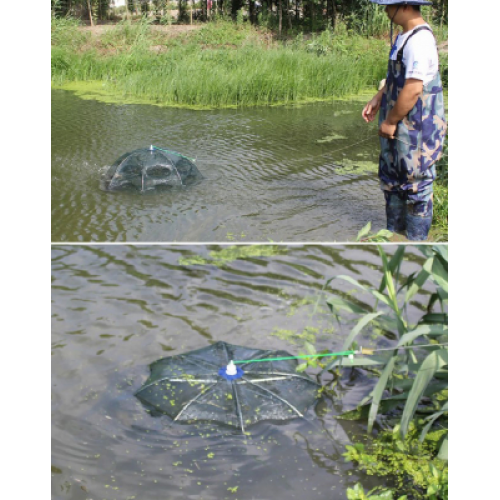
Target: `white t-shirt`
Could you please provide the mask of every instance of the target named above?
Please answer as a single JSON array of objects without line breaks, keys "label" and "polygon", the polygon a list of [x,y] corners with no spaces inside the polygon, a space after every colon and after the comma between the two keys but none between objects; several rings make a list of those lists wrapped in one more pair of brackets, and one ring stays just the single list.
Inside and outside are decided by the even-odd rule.
[{"label": "white t-shirt", "polygon": [[[405,79],[412,78],[422,80],[424,84],[430,82],[438,71],[439,63],[438,55],[435,38],[432,32],[427,30],[421,30],[410,38],[403,51],[403,63],[406,68]],[[408,37],[414,30],[411,30],[407,32],[398,34],[395,43],[397,48],[391,52],[390,60],[396,60],[398,50],[401,48]],[[426,24],[415,27],[417,28],[421,26],[429,26]]]}]

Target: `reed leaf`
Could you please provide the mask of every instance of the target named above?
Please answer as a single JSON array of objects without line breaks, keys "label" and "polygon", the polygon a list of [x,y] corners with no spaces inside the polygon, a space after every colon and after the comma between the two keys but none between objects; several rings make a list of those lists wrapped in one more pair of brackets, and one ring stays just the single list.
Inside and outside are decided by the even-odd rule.
[{"label": "reed leaf", "polygon": [[[394,274],[399,269],[405,254],[405,246],[401,244],[389,262],[388,267],[389,271]],[[385,288],[386,284],[386,277],[384,273],[379,289],[379,292],[382,293]]]},{"label": "reed leaf", "polygon": [[424,315],[421,320],[422,323],[434,323],[448,325],[448,314],[446,313],[429,313],[425,315]]},{"label": "reed leaf", "polygon": [[417,338],[422,335],[435,336],[439,336],[448,334],[448,329],[444,325],[440,324],[436,324],[434,325],[421,325],[405,334],[401,337],[396,347],[398,347],[410,344]]},{"label": "reed leaf", "polygon": [[377,312],[375,313],[370,313],[360,318],[355,327],[351,331],[343,345],[342,350],[347,350],[350,346],[355,338],[361,331],[367,325],[376,318],[382,315],[384,312]]},{"label": "reed leaf", "polygon": [[447,434],[445,438],[444,438],[442,443],[438,454],[438,458],[444,460],[448,460],[448,437]]},{"label": "reed leaf", "polygon": [[405,302],[409,302],[409,301],[420,289],[432,273],[432,266],[434,259],[433,255],[424,262],[422,270],[421,270],[408,288],[405,298]]},{"label": "reed leaf", "polygon": [[435,258],[433,263],[432,270],[432,276],[436,283],[447,293],[448,291],[448,276],[447,265],[445,269],[445,267],[442,263],[439,258]]},{"label": "reed leaf", "polygon": [[370,408],[368,420],[368,433],[372,433],[373,425],[377,416],[380,403],[382,397],[387,385],[389,378],[392,374],[397,357],[396,356],[392,356],[384,368],[376,385],[371,394],[372,398],[372,402]]},{"label": "reed leaf", "polygon": [[441,408],[441,409],[425,419],[429,421],[428,422],[423,428],[420,435],[419,440],[422,443],[425,438],[425,437],[432,426],[436,420],[446,412],[448,411],[448,402],[446,402]]},{"label": "reed leaf", "polygon": [[448,360],[448,353],[447,349],[441,349],[431,353],[426,357],[417,373],[416,377],[409,394],[403,413],[401,420],[401,433],[404,438],[408,430],[410,422],[413,418],[418,404],[425,390],[438,370],[447,364]]},{"label": "reed leaf", "polygon": [[351,301],[344,299],[340,297],[329,297],[326,302],[332,312],[334,312],[338,309],[342,309],[348,312],[359,314],[365,314],[369,311]]}]

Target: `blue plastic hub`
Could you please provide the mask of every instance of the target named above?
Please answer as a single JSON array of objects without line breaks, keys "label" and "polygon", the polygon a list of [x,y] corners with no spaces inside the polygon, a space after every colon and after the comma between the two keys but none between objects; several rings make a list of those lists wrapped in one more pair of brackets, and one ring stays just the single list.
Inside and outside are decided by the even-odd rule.
[{"label": "blue plastic hub", "polygon": [[218,375],[230,381],[235,380],[240,378],[244,375],[244,371],[238,366],[237,365],[236,370],[237,371],[235,375],[228,375],[226,372],[226,367],[219,368]]}]

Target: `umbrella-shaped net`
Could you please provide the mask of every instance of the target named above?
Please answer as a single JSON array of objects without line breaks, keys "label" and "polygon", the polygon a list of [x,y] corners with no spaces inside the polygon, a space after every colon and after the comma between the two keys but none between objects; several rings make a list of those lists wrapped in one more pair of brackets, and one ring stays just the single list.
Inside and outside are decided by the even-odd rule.
[{"label": "umbrella-shaped net", "polygon": [[139,149],[126,153],[116,160],[104,175],[101,181],[101,187],[105,190],[111,190],[134,189],[142,192],[158,188],[173,186],[183,186],[203,178],[193,161],[177,152],[158,148],[153,145],[149,148]]},{"label": "umbrella-shaped net", "polygon": [[296,372],[297,360],[287,360],[244,363],[238,364],[238,374],[234,377],[225,376],[226,366],[232,360],[240,360],[247,361],[272,357],[291,356],[284,350],[260,350],[218,342],[210,346],[183,354],[161,359],[150,365],[151,373],[148,379],[135,395],[153,415],[167,414],[174,422],[212,421],[239,428],[244,432],[246,427],[261,420],[281,420],[303,417],[308,408],[316,402],[319,385],[307,376]]}]

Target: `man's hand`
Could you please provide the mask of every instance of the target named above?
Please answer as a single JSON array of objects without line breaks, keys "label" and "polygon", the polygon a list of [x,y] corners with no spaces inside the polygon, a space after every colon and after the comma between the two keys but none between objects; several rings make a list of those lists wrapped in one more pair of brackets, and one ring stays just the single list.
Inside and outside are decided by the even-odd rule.
[{"label": "man's hand", "polygon": [[385,138],[390,139],[394,139],[395,137],[397,126],[389,123],[385,119],[381,124],[378,132],[379,136]]},{"label": "man's hand", "polygon": [[370,100],[364,108],[362,112],[362,116],[366,123],[370,123],[375,119],[376,115],[379,110],[382,98],[381,91]]},{"label": "man's hand", "polygon": [[394,106],[387,115],[386,120],[382,122],[379,128],[379,136],[390,139],[394,139],[398,123],[412,110],[422,92],[423,87],[423,83],[421,80],[413,79],[408,79],[400,93]]}]

